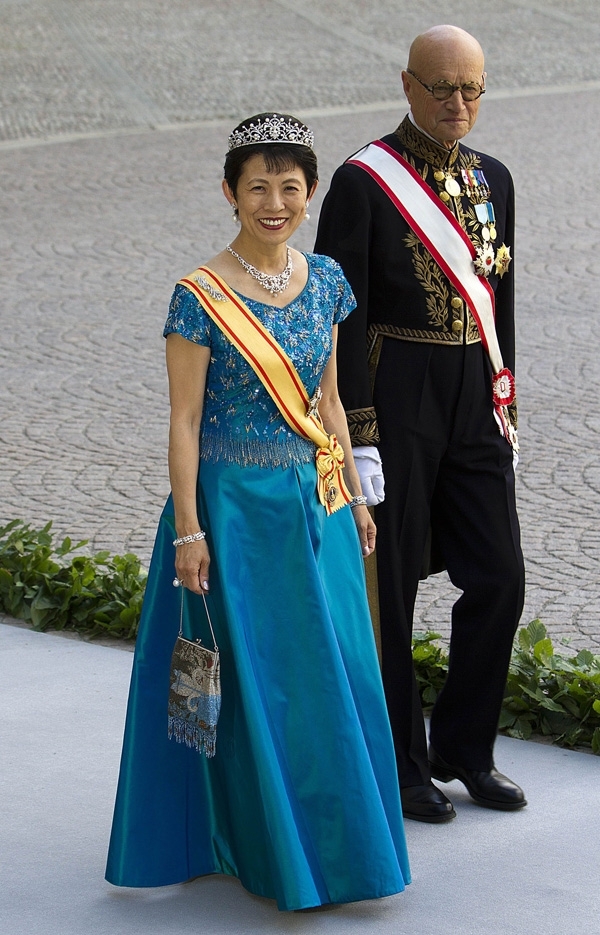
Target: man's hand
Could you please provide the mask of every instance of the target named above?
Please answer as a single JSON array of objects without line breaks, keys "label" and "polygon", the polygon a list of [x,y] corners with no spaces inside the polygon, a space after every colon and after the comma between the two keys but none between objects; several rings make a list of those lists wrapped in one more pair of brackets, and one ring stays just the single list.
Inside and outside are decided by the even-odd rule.
[{"label": "man's hand", "polygon": [[363,495],[367,497],[367,505],[372,506],[382,502],[385,496],[384,491],[384,479],[381,459],[377,448],[373,446],[359,446],[352,449],[353,458],[360,478]]}]

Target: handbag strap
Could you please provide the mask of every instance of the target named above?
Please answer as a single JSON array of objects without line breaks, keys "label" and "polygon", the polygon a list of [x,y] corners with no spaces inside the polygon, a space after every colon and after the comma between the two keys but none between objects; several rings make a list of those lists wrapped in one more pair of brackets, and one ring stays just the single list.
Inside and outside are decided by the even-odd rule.
[{"label": "handbag strap", "polygon": [[[218,647],[216,641],[211,619],[206,599],[204,592],[202,592],[202,596],[208,621],[215,652],[218,653]],[[181,591],[180,615],[179,632],[179,637],[183,637],[183,621],[184,597],[185,587],[182,585],[180,589]],[[198,638],[195,642],[201,642]]]}]

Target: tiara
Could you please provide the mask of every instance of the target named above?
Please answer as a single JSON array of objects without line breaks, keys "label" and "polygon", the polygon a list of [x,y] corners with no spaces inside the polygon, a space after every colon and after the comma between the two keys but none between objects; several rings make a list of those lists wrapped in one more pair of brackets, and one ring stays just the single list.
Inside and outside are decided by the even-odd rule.
[{"label": "tiara", "polygon": [[314,142],[314,133],[307,127],[293,119],[273,114],[255,123],[251,123],[233,131],[229,137],[228,146],[229,151],[248,145],[260,143],[291,143],[306,146],[312,149]]}]

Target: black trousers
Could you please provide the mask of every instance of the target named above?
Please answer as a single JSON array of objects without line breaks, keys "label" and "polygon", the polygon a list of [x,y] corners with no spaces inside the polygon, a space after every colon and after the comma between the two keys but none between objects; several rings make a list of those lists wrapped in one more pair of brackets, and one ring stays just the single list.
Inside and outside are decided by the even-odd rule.
[{"label": "black trousers", "polygon": [[431,525],[453,584],[464,592],[453,606],[449,673],[432,712],[430,738],[435,750],[451,763],[478,771],[492,768],[494,743],[514,635],[522,611],[524,596],[524,569],[515,499],[511,448],[499,432],[493,416],[490,365],[481,344],[449,347],[385,338],[373,390],[381,438],[380,448],[386,484],[386,499],[374,512],[378,528],[377,555],[384,685],[394,739],[401,787],[420,784],[430,779],[425,730],[412,661],[411,646],[414,606],[426,540]]}]

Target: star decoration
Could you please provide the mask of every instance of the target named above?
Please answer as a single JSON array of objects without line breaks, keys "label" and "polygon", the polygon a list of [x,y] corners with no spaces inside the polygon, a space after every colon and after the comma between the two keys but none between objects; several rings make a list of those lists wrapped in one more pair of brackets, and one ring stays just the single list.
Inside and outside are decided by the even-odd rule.
[{"label": "star decoration", "polygon": [[476,274],[480,276],[488,277],[491,273],[494,262],[494,251],[492,246],[488,241],[482,245],[476,248],[476,256],[473,261]]},{"label": "star decoration", "polygon": [[501,278],[507,271],[511,261],[510,248],[503,243],[497,250],[495,264],[495,273]]}]

